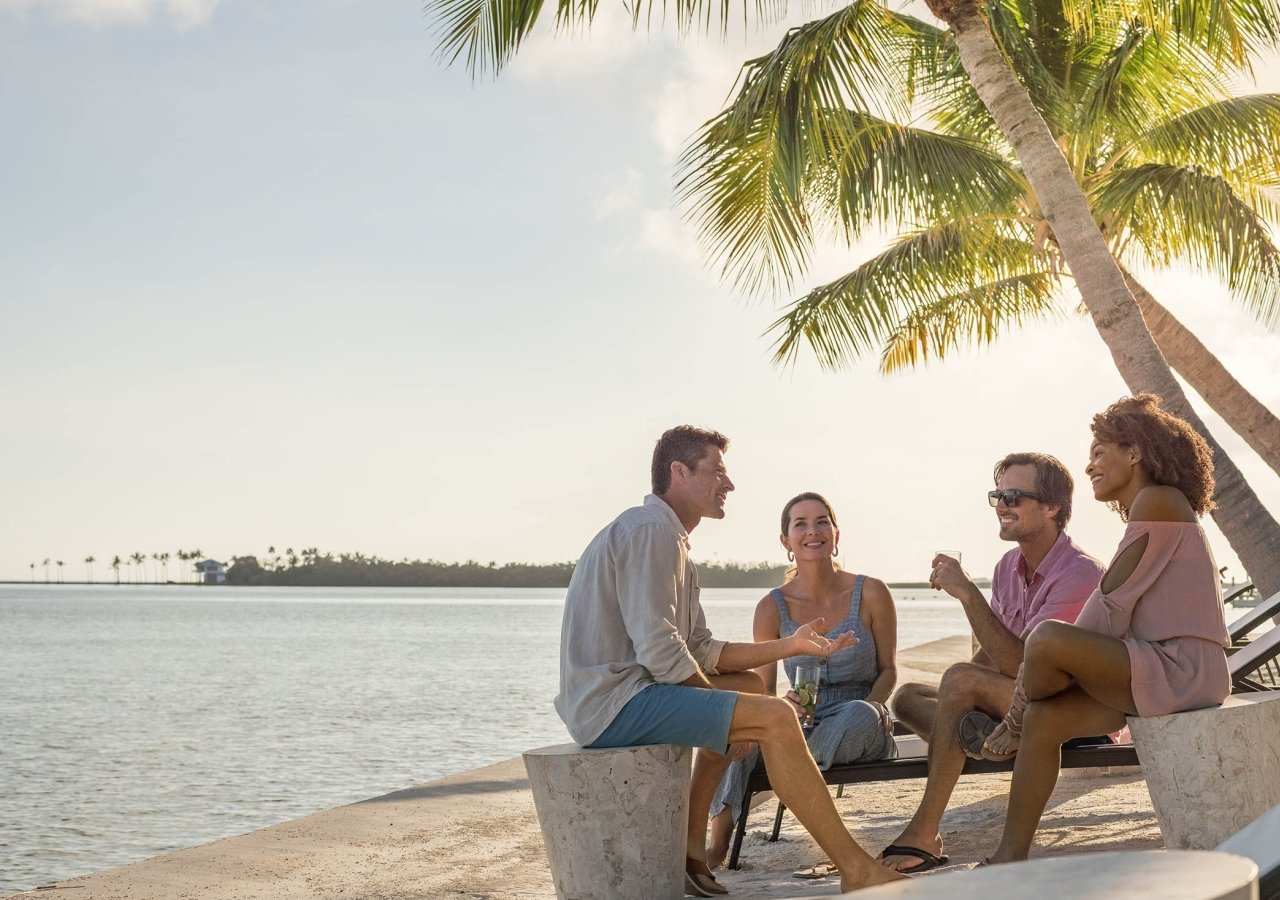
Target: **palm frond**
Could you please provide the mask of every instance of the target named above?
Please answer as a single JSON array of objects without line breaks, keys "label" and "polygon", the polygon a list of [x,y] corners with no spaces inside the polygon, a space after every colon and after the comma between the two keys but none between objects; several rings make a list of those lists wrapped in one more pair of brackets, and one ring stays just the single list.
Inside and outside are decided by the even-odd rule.
[{"label": "palm frond", "polygon": [[1192,43],[1203,48],[1216,59],[1245,66],[1252,55],[1275,44],[1280,37],[1280,5],[1274,0],[1084,0],[1063,4],[1071,26],[1085,31],[1126,19],[1138,19],[1154,30],[1160,39]]},{"label": "palm frond", "polygon": [[678,166],[677,196],[699,226],[707,252],[740,291],[756,293],[790,284],[796,272],[807,264],[812,238],[806,205],[815,174],[830,167],[832,159],[865,153],[866,128],[862,117],[832,114],[848,102],[867,110],[886,98],[886,105],[904,113],[902,97],[893,90],[896,57],[905,27],[902,18],[867,0],[859,0],[829,17],[790,31],[773,53],[745,64],[738,93],[722,113],[704,125],[683,154]]},{"label": "palm frond", "polygon": [[1044,259],[1035,254],[1027,227],[1015,220],[972,219],[947,222],[905,236],[840,279],[818,288],[791,304],[766,332],[775,334],[774,363],[782,366],[793,363],[802,345],[810,347],[821,367],[830,370],[845,366],[879,345],[896,331],[904,316],[944,298],[975,290],[980,286],[1045,271]]},{"label": "palm frond", "polygon": [[[769,147],[770,138],[795,130],[781,121],[784,111],[766,110],[749,134],[736,133],[731,115],[708,124],[682,158],[679,198],[702,235],[704,249],[736,286],[752,289],[788,283],[807,259],[815,219],[838,222],[847,241],[857,238],[870,225],[900,228],[904,222],[941,221],[960,217],[1007,214],[1029,190],[1015,168],[981,144],[842,109],[819,111],[817,134],[841,134],[839,145],[797,150],[786,140]],[[760,127],[760,123],[774,123],[777,128]]]},{"label": "palm frond", "polygon": [[880,371],[887,374],[927,363],[931,357],[941,360],[965,342],[981,346],[992,344],[1003,331],[1024,325],[1031,320],[1054,316],[1059,313],[1057,302],[1061,277],[1048,270],[1041,270],[985,283],[918,307],[904,317],[897,328],[886,340],[881,353]]},{"label": "palm frond", "polygon": [[1270,328],[1280,322],[1280,251],[1273,242],[1266,218],[1274,218],[1277,211],[1264,189],[1256,189],[1247,197],[1240,196],[1226,179],[1191,165],[1180,166],[1151,163],[1102,175],[1090,186],[1089,197],[1094,214],[1104,222],[1119,256],[1133,247],[1150,262],[1165,267],[1175,260],[1220,276],[1251,313]]},{"label": "palm frond", "polygon": [[1198,165],[1214,171],[1227,173],[1234,180],[1264,184],[1280,184],[1280,94],[1258,94],[1231,98],[1192,110],[1162,122],[1149,130],[1127,150],[1128,155],[1136,162],[1158,161],[1175,165]]},{"label": "palm frond", "polygon": [[425,7],[432,29],[439,37],[437,55],[449,66],[463,56],[467,70],[475,77],[491,73],[496,75],[511,59],[531,30],[544,5],[544,0],[432,0]]},{"label": "palm frond", "polygon": [[745,129],[731,120],[727,111],[707,124],[680,158],[677,201],[688,207],[709,258],[720,261],[722,276],[732,275],[735,287],[749,294],[774,285],[789,284],[796,273],[807,266],[813,235],[805,206],[804,183],[806,173],[805,154],[784,124],[763,116]]},{"label": "palm frond", "polygon": [[816,181],[814,192],[829,209],[837,210],[847,238],[857,238],[866,224],[900,227],[903,223],[944,221],[963,217],[1007,214],[1020,198],[1029,195],[1029,187],[1016,167],[985,145],[972,140],[868,117],[849,110],[832,110],[828,117],[846,120],[830,129],[857,136],[843,148],[843,155],[829,158],[829,178]]}]

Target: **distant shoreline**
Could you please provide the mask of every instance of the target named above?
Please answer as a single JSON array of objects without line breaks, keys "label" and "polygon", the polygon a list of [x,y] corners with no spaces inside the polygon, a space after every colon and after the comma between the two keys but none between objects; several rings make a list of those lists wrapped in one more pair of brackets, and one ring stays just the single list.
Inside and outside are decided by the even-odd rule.
[{"label": "distant shoreline", "polygon": [[[443,584],[417,585],[393,583],[382,584],[374,583],[353,584],[293,583],[264,584],[260,583],[250,585],[226,583],[220,585],[191,582],[152,582],[74,581],[52,582],[21,580],[0,580],[0,585],[13,585],[37,587],[59,587],[76,586],[87,587],[154,588],[173,588],[234,589],[240,587],[318,587],[369,588],[405,587],[460,588],[537,588],[562,589],[568,585],[522,584],[483,585],[465,584]],[[701,587],[709,588],[748,589],[768,589],[777,586],[777,582],[766,583],[722,585],[701,583]],[[906,590],[925,590],[930,588],[929,582],[886,582],[888,588]],[[990,580],[985,578],[973,579],[978,588],[990,588]]]}]

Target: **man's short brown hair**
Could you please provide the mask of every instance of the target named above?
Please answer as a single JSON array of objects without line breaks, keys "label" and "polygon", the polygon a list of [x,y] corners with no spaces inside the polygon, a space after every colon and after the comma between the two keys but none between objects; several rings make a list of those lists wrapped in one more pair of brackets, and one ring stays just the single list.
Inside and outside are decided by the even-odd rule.
[{"label": "man's short brown hair", "polygon": [[994,469],[994,480],[997,486],[1002,476],[1009,467],[1020,465],[1033,466],[1035,473],[1035,493],[1040,495],[1042,504],[1060,507],[1054,519],[1060,532],[1064,530],[1071,516],[1074,481],[1066,467],[1052,455],[1034,452],[1017,452],[1009,454],[998,462]]},{"label": "man's short brown hair", "polygon": [[672,462],[680,461],[691,469],[696,468],[697,462],[706,456],[710,447],[717,447],[723,454],[729,446],[729,440],[721,433],[688,425],[683,425],[669,429],[657,441],[652,458],[651,475],[652,492],[656,495],[662,495],[669,489],[671,477],[670,472]]}]

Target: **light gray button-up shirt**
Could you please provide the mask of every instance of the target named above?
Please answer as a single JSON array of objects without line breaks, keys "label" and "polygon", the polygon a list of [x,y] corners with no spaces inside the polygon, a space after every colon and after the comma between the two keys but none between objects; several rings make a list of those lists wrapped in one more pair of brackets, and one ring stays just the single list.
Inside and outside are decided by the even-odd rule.
[{"label": "light gray button-up shirt", "polygon": [[629,700],[652,683],[679,684],[700,670],[713,675],[725,642],[711,638],[700,603],[696,569],[688,557],[689,537],[673,510],[659,496],[647,495],[643,505],[626,510],[594,538],[578,562],[569,585],[562,624],[560,692],[554,704],[574,740],[585,746],[599,737]]}]

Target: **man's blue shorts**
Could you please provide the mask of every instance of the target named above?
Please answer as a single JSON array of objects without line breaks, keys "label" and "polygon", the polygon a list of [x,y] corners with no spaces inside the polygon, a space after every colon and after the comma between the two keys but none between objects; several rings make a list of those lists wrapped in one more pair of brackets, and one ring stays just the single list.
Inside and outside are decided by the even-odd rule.
[{"label": "man's blue shorts", "polygon": [[654,684],[645,688],[625,705],[599,738],[587,746],[591,748],[602,748],[665,744],[707,748],[721,754],[727,750],[730,725],[738,697],[737,692],[668,684]]}]

